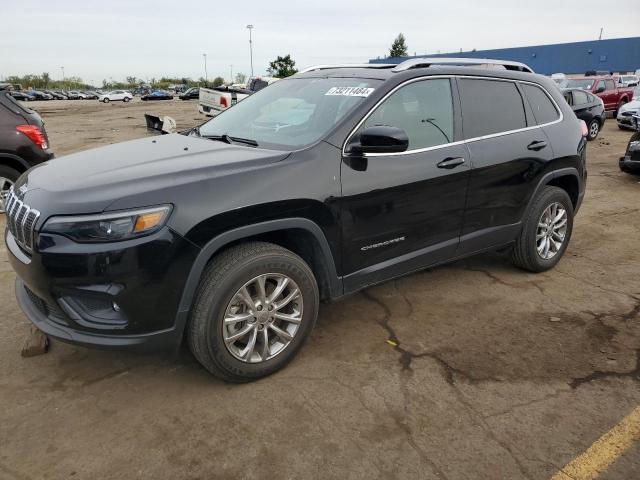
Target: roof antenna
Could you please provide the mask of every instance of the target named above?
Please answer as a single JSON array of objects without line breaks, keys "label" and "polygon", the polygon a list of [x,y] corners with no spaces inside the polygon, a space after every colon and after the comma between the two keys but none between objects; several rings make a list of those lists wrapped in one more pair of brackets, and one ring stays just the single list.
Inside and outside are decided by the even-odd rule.
[{"label": "roof antenna", "polygon": [[599,39],[597,40],[602,40],[603,28],[602,26],[600,30]]}]

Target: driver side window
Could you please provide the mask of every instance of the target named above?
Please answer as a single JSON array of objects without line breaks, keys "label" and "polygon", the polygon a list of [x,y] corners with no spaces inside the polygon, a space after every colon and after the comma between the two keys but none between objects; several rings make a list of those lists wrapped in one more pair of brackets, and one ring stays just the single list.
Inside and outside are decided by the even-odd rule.
[{"label": "driver side window", "polygon": [[450,79],[431,79],[411,83],[396,91],[381,104],[376,109],[367,119],[362,126],[361,130],[368,127],[384,125],[400,128],[406,132],[409,139],[408,151],[441,145],[453,142],[453,108]]}]

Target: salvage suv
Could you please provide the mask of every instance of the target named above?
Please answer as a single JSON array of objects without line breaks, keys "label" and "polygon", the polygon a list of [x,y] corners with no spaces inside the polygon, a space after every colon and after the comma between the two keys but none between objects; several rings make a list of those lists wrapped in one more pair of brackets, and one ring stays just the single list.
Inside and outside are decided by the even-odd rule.
[{"label": "salvage suv", "polygon": [[17,301],[30,320],[50,337],[85,346],[135,349],[176,348],[184,339],[206,370],[228,381],[243,382],[272,374],[290,361],[314,327],[321,300],[332,300],[400,275],[489,250],[510,248],[516,265],[533,273],[548,270],[558,263],[569,243],[575,214],[582,201],[587,173],[585,163],[586,131],[551,80],[534,74],[526,65],[508,62],[438,58],[410,60],[398,65],[323,66],[312,68],[269,86],[191,131],[130,141],[70,155],[31,169],[18,180],[5,200],[8,214],[5,238],[11,263],[16,272]]}]

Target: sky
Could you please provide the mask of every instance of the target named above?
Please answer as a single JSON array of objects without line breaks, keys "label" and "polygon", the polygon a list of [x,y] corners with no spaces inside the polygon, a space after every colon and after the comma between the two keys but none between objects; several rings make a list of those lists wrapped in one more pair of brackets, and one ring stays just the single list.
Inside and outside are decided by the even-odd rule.
[{"label": "sky", "polygon": [[401,32],[406,36],[410,54],[419,54],[557,43],[597,39],[601,28],[605,39],[640,35],[640,1],[614,2],[604,8],[601,0],[582,0],[578,2],[498,0],[398,0],[394,2],[371,0],[325,0],[313,2],[278,0],[232,2],[191,0],[187,2],[156,0],[152,2],[112,0],[97,3],[92,0],[1,0],[2,30],[0,37],[0,76],[49,73],[53,79],[62,78],[62,65],[66,77],[77,76],[94,85],[100,85],[103,79],[123,80],[127,75],[145,79],[162,76],[199,78],[205,76],[203,52],[207,54],[207,78],[221,76],[227,79],[239,72],[251,74],[248,23],[253,25],[253,61],[255,75],[265,74],[269,62],[279,55],[291,54],[298,69],[318,64],[362,62],[386,55],[394,38]]}]

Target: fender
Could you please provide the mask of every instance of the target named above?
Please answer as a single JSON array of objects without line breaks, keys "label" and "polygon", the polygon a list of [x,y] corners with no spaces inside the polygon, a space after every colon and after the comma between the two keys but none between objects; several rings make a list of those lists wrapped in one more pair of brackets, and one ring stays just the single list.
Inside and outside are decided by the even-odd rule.
[{"label": "fender", "polygon": [[578,199],[574,211],[577,212],[581,204],[582,199],[584,195],[584,185],[578,171],[575,167],[566,167],[546,173],[539,181],[536,187],[533,191],[527,203],[527,208],[524,210],[523,221],[533,202],[540,190],[546,186],[549,182],[556,178],[567,176],[572,176],[576,178],[579,186]]},{"label": "fender", "polygon": [[[0,164],[6,164],[2,161],[6,159],[17,163],[21,165],[25,171],[32,167],[24,160],[20,157],[16,155],[7,153],[0,153]],[[10,164],[6,166],[11,166]]]},{"label": "fender", "polygon": [[268,221],[232,229],[217,236],[206,244],[198,255],[192,267],[186,282],[181,299],[176,320],[176,331],[183,332],[201,276],[210,259],[221,249],[233,241],[265,233],[295,228],[304,230],[312,234],[320,245],[329,276],[329,285],[332,299],[343,294],[342,278],[338,276],[334,260],[327,240],[321,228],[314,222],[306,218],[287,218]]}]

